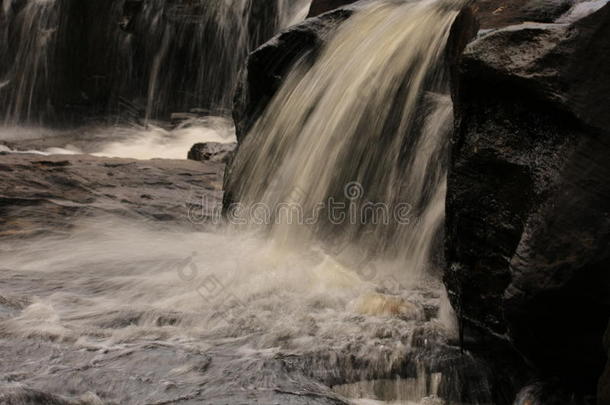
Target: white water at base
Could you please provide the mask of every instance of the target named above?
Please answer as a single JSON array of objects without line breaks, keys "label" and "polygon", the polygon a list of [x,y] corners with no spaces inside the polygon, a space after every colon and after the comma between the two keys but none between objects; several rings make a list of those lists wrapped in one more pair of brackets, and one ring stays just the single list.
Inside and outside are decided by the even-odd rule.
[{"label": "white water at base", "polygon": [[[143,350],[152,341],[177,349],[189,347],[207,351],[233,341],[246,360],[262,356],[295,356],[308,363],[307,370],[318,378],[335,374],[354,381],[367,380],[373,375],[391,375],[393,369],[410,360],[418,351],[413,335],[426,329],[438,343],[453,338],[451,326],[437,316],[428,320],[425,307],[445,305],[446,298],[438,294],[439,283],[431,279],[418,288],[387,292],[382,280],[367,281],[319,250],[304,248],[300,251],[284,251],[255,236],[219,231],[208,233],[160,230],[110,218],[97,218],[81,224],[67,237],[41,238],[37,240],[0,243],[0,258],[4,275],[0,288],[0,302],[27,302],[20,314],[10,317],[0,316],[0,334],[5,337],[59,342],[80,350],[118,353],[128,347],[135,351]],[[408,397],[414,400],[431,395],[425,388]],[[231,382],[221,375],[216,375],[218,388]],[[419,378],[428,378],[423,370]]]},{"label": "white water at base", "polygon": [[15,146],[0,145],[0,152],[15,153],[31,153],[43,155],[66,154],[90,154],[95,156],[142,159],[186,159],[188,152],[194,144],[207,142],[232,143],[236,141],[234,127],[228,120],[218,117],[209,117],[204,119],[196,119],[190,120],[172,129],[151,125],[146,126],[104,126],[88,127],[65,131],[31,127],[8,127],[0,128],[0,142],[4,141]]},{"label": "white water at base", "polygon": [[185,159],[188,151],[194,144],[206,142],[229,143],[236,142],[233,128],[227,123],[217,123],[217,125],[198,125],[192,123],[186,126],[182,126],[172,130],[166,130],[160,127],[150,126],[146,129],[138,130],[118,128],[114,132],[121,140],[103,145],[101,150],[93,153],[94,156],[127,158],[144,159],[160,158],[169,159]]},{"label": "white water at base", "polygon": [[[271,238],[225,228],[207,232],[189,232],[182,229],[162,229],[158,223],[146,226],[112,218],[88,218],[63,236],[0,241],[0,262],[4,272],[0,304],[7,303],[7,316],[0,312],[0,336],[20,342],[41,341],[70,347],[78,361],[91,351],[97,354],[91,365],[102,358],[112,371],[123,371],[118,359],[130,355],[155,356],[148,349],[154,344],[175,353],[181,350],[214,355],[211,365],[190,384],[206,391],[210,398],[236,390],[280,390],[279,375],[292,366],[291,380],[309,378],[319,384],[333,385],[343,400],[358,403],[442,404],[438,387],[443,381],[453,385],[457,365],[446,359],[470,359],[455,346],[455,321],[442,286],[430,262],[434,238],[443,219],[445,175],[443,152],[453,114],[442,67],[443,49],[457,10],[429,0],[419,3],[383,1],[353,16],[322,54],[320,65],[295,72],[280,95],[279,120],[266,114],[262,121],[263,135],[299,135],[296,150],[281,156],[274,169],[285,169],[289,180],[279,179],[283,191],[294,185],[302,186],[311,202],[343,190],[344,181],[358,181],[381,202],[397,202],[407,194],[412,199],[419,219],[409,231],[374,229],[374,238],[359,241],[351,231],[344,254],[328,253],[323,243],[303,237],[304,243],[284,243],[283,236],[295,230],[280,223]],[[97,144],[87,152],[107,156],[164,157],[187,153],[177,144],[202,142],[200,127],[192,126],[169,131],[158,128],[104,128],[88,132]],[[367,265],[376,270],[375,277],[366,277],[346,257],[372,241],[373,255]],[[32,370],[27,378],[61,392],[67,380],[46,370]],[[274,147],[256,144],[242,150],[264,165]],[[264,186],[245,195],[253,201],[273,202]],[[259,181],[269,180],[274,172],[267,167],[242,178]],[[119,403],[130,402],[130,387],[128,382],[114,392]],[[154,358],[157,368],[172,376],[189,373],[178,367],[164,371],[166,360]],[[349,155],[342,165],[332,166],[334,153]],[[307,107],[321,101],[311,121]],[[217,132],[204,133],[213,139],[227,139]],[[284,360],[280,373],[270,362]],[[370,160],[363,149],[378,148]],[[407,139],[413,153],[402,153]],[[365,166],[355,163],[355,156],[366,160]],[[332,181],[336,169],[341,172],[337,182]],[[387,381],[407,373],[402,381]]]}]

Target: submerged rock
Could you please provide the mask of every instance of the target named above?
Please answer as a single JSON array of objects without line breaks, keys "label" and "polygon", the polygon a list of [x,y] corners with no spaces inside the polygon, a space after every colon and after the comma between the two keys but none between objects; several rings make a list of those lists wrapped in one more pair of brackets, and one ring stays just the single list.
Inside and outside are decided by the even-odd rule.
[{"label": "submerged rock", "polygon": [[201,225],[209,219],[199,216],[213,212],[213,207],[220,204],[223,164],[211,161],[202,164],[186,160],[155,159],[143,160],[96,157],[87,155],[60,155],[42,156],[34,154],[8,152],[0,156],[0,170],[2,177],[0,184],[0,240],[66,232],[78,221],[97,215],[119,217],[123,220],[130,218],[173,226],[190,227]]},{"label": "submerged rock", "polygon": [[610,4],[572,25],[525,24],[498,30],[469,45],[463,57],[455,98],[456,124],[448,183],[446,241],[448,268],[445,277],[451,300],[468,328],[478,329],[488,335],[508,338],[543,377],[557,377],[576,390],[593,392],[604,363],[602,338],[610,313],[610,251],[610,186],[607,180],[610,175],[610,103],[607,95],[610,91],[610,66]]}]

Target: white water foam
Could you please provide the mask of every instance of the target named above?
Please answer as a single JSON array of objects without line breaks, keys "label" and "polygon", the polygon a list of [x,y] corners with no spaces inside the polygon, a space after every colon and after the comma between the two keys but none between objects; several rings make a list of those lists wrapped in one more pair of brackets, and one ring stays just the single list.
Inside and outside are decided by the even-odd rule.
[{"label": "white water foam", "polygon": [[142,159],[160,158],[165,159],[186,159],[188,151],[196,143],[210,142],[225,143],[232,143],[236,141],[232,124],[228,120],[218,117],[210,117],[205,119],[191,120],[173,129],[166,129],[159,126],[150,125],[146,127],[136,126],[103,126],[64,131],[41,128],[27,128],[21,127],[0,129],[0,141],[4,141],[15,146],[0,145],[0,151],[11,153],[31,153],[43,155],[68,154],[91,154],[95,156]]}]

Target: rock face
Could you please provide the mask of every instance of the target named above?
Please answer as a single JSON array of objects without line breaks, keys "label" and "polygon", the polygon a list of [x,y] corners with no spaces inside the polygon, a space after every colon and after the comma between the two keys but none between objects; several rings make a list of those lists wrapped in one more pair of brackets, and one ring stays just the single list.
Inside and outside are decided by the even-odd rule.
[{"label": "rock face", "polygon": [[312,18],[281,33],[251,53],[242,72],[237,89],[233,111],[233,116],[236,126],[236,135],[239,142],[255,122],[280,87],[290,69],[298,59],[309,55],[313,61],[316,52],[323,46],[325,37],[342,22],[349,18],[354,12],[352,8],[339,9],[316,18]]},{"label": "rock face", "polygon": [[467,328],[509,339],[543,377],[557,377],[577,390],[593,392],[605,361],[601,340],[610,315],[610,212],[610,159],[610,102],[607,96],[610,89],[610,4],[573,25],[525,24],[496,31],[469,45],[464,54],[454,97],[457,118],[448,183],[446,236],[446,254],[448,265],[445,280],[452,301]]},{"label": "rock face", "polygon": [[602,405],[610,403],[610,323],[604,336],[604,345],[606,352],[608,355],[608,361],[604,372],[602,376],[599,381],[598,389],[597,393],[598,397],[598,405]]},{"label": "rock face", "polygon": [[188,153],[187,159],[204,162],[206,161],[227,163],[231,159],[237,145],[234,143],[224,144],[226,143],[209,142],[205,143],[198,143],[194,145]]},{"label": "rock face", "polygon": [[[94,216],[117,216],[123,219],[135,218],[140,221],[152,221],[170,226],[192,227],[200,222],[194,221],[186,214],[203,212],[212,213],[214,208],[220,206],[223,164],[214,162],[199,163],[186,160],[168,160],[162,159],[144,160],[103,158],[86,155],[57,155],[47,156],[2,152],[0,156],[0,241],[6,238],[25,237],[63,232],[71,227],[73,223]],[[200,205],[204,201],[210,205],[200,208],[191,206]]]},{"label": "rock face", "polygon": [[331,10],[353,3],[358,0],[313,0],[309,12],[308,17],[313,17]]},{"label": "rock face", "polygon": [[478,0],[475,4],[475,8],[483,29],[506,27],[506,26],[526,22],[539,22],[550,23],[567,11],[568,11],[574,2],[573,0]]}]

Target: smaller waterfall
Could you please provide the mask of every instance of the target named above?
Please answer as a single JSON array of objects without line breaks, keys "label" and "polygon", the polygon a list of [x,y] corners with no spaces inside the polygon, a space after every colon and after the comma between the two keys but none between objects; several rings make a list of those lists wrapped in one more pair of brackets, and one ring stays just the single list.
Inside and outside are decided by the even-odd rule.
[{"label": "smaller waterfall", "polygon": [[[274,240],[296,246],[317,240],[326,245],[339,243],[341,253],[350,258],[362,253],[397,259],[411,276],[423,274],[428,265],[435,238],[443,220],[448,137],[453,117],[444,57],[445,46],[454,20],[459,12],[458,4],[440,1],[405,2],[381,1],[369,5],[341,26],[312,67],[304,62],[296,66],[271,104],[246,138],[237,155],[229,186],[241,204],[241,210],[251,216],[253,207],[267,209]],[[286,218],[285,212],[276,208],[288,205],[297,206],[304,219]],[[343,207],[343,217],[333,209]]]},{"label": "smaller waterfall", "polygon": [[193,110],[228,115],[239,70],[249,52],[271,37],[281,28],[305,18],[310,0],[287,1],[283,0],[111,0],[107,1],[55,0],[3,0],[0,15],[0,113],[5,124],[44,124],[65,117],[82,119],[84,115],[102,118],[118,111],[123,114],[150,119],[167,119],[171,113]]},{"label": "smaller waterfall", "polygon": [[[283,0],[267,2],[247,0],[219,0],[203,2],[187,2],[175,0],[167,2],[152,0],[144,3],[132,30],[136,38],[130,51],[136,65],[141,64],[135,73],[145,78],[149,82],[138,87],[148,89],[146,96],[146,119],[165,116],[170,111],[187,111],[194,108],[223,113],[230,110],[238,73],[248,53],[269,38],[279,29],[304,16],[310,0],[288,4]],[[139,77],[134,77],[133,81],[137,82]]]},{"label": "smaller waterfall", "polygon": [[4,2],[0,18],[2,26],[2,44],[0,44],[0,59],[4,61],[13,60],[13,63],[0,63],[0,105],[5,106],[5,122],[15,123],[23,120],[28,121],[47,109],[53,80],[52,73],[53,56],[56,51],[58,32],[62,5],[60,0],[35,0],[29,1],[24,5],[8,0]]}]

